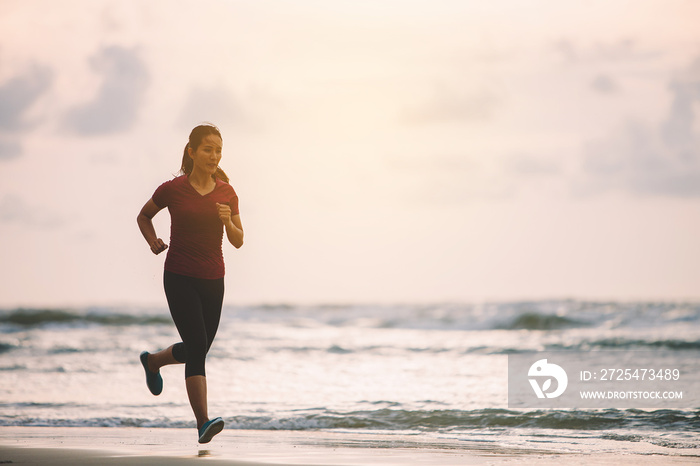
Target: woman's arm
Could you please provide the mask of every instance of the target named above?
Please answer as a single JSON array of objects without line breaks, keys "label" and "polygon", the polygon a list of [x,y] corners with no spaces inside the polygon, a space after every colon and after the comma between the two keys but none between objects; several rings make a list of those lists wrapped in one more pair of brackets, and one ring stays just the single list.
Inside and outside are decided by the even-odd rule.
[{"label": "woman's arm", "polygon": [[244,234],[239,214],[231,216],[231,210],[229,205],[217,203],[218,212],[221,220],[225,227],[228,240],[237,249],[243,245],[243,240]]},{"label": "woman's arm", "polygon": [[154,201],[151,198],[143,207],[137,217],[137,223],[142,234],[148,243],[152,251],[156,255],[164,251],[168,248],[168,245],[163,242],[162,239],[158,238],[153,225],[152,218],[162,209],[156,205]]}]

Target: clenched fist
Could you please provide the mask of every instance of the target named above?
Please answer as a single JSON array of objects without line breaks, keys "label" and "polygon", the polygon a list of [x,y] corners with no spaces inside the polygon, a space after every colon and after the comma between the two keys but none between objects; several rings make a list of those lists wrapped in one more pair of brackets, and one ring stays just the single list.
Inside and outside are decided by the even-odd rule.
[{"label": "clenched fist", "polygon": [[158,238],[157,239],[153,241],[150,243],[150,247],[153,253],[157,255],[164,251],[168,248],[168,245],[164,243],[162,239]]},{"label": "clenched fist", "polygon": [[231,222],[231,209],[229,205],[225,204],[216,203],[217,208],[218,212],[218,215],[223,224],[226,225]]}]

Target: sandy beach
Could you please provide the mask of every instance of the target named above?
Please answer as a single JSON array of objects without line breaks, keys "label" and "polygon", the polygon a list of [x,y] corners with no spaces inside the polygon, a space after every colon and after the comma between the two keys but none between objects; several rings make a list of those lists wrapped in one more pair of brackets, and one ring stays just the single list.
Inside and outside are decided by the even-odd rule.
[{"label": "sandy beach", "polygon": [[225,430],[208,445],[198,445],[190,429],[1,427],[0,432],[0,464],[27,464],[81,465],[96,464],[138,465],[193,464],[202,461],[213,464],[246,465],[463,465],[539,464],[624,465],[697,464],[700,455],[660,456],[651,451],[631,453],[578,453],[564,454],[537,447],[516,449],[483,442],[472,443],[447,438],[427,439],[417,436],[318,431],[304,432],[282,431]]}]

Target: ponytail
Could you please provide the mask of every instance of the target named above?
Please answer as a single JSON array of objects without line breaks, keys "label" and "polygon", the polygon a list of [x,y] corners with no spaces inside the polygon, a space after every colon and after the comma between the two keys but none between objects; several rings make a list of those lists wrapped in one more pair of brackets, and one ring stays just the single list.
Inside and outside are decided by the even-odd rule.
[{"label": "ponytail", "polygon": [[[194,165],[193,159],[189,156],[189,148],[196,150],[206,136],[211,135],[215,135],[223,140],[223,139],[219,130],[216,126],[210,124],[206,124],[195,127],[190,134],[188,143],[185,146],[181,165],[180,174],[187,176],[191,175]],[[229,178],[223,170],[218,166],[216,172],[213,176],[214,180],[219,179],[225,182],[229,183]]]},{"label": "ponytail", "polygon": [[184,175],[188,176],[192,173],[194,162],[193,164],[193,159],[189,155],[188,150],[189,146],[189,141],[185,146],[181,166],[180,173]]},{"label": "ponytail", "polygon": [[219,179],[227,183],[229,182],[229,178],[223,170],[219,167],[218,166],[216,172],[213,176],[215,180]]}]

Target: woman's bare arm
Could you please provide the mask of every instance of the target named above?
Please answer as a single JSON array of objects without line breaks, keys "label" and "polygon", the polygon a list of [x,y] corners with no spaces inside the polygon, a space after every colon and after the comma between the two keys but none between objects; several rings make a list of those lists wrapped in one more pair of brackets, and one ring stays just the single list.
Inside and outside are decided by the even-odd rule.
[{"label": "woman's bare arm", "polygon": [[168,245],[164,243],[162,239],[158,238],[152,221],[152,218],[162,209],[156,205],[152,199],[150,199],[143,207],[137,217],[137,222],[140,230],[152,251],[156,255],[164,251],[168,248]]},{"label": "woman's bare arm", "polygon": [[242,227],[240,216],[237,214],[232,216],[230,206],[226,204],[221,204],[217,203],[217,207],[220,219],[225,227],[228,240],[236,249],[240,248],[243,244],[244,233]]}]

